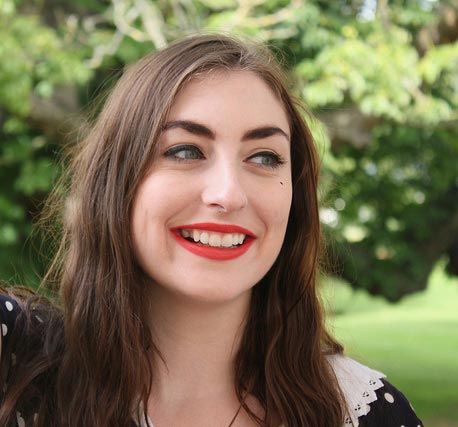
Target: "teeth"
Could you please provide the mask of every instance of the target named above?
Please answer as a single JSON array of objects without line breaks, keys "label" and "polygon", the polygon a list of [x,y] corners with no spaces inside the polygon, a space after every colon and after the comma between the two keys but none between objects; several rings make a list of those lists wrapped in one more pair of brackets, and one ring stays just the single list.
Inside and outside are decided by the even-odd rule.
[{"label": "teeth", "polygon": [[195,230],[189,230],[183,229],[179,231],[184,238],[192,238],[196,243],[199,242],[205,245],[208,245],[212,247],[220,247],[227,248],[239,245],[243,243],[246,237],[246,234],[236,233],[216,233],[208,231]]},{"label": "teeth", "polygon": [[229,247],[234,245],[233,242],[233,236],[230,234],[225,234],[221,240],[221,245],[224,247]]},{"label": "teeth", "polygon": [[202,234],[201,232],[200,238],[200,242],[204,244],[208,244],[209,242],[209,234],[205,232],[203,232]]},{"label": "teeth", "polygon": [[[220,247],[222,239],[220,235],[216,234],[211,234],[210,238],[209,239],[209,245],[213,247]],[[202,236],[201,238],[201,242],[204,243],[202,240]]]}]

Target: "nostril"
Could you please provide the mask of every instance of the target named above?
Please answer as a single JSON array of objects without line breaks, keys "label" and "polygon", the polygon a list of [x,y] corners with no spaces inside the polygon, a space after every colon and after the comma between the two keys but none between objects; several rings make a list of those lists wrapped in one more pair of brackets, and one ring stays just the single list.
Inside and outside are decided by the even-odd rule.
[{"label": "nostril", "polygon": [[243,209],[248,204],[248,199],[246,194],[242,188],[226,188],[211,188],[203,192],[202,197],[203,203],[208,206],[219,212],[228,212]]}]

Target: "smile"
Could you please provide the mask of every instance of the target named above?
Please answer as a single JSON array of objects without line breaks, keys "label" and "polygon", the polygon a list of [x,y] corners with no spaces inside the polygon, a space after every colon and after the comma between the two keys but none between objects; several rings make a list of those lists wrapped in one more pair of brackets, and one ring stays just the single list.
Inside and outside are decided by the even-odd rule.
[{"label": "smile", "polygon": [[209,231],[205,231],[194,229],[183,229],[179,232],[184,238],[190,241],[213,247],[220,247],[227,248],[236,247],[242,244],[246,238],[246,235],[241,233],[233,233],[229,234],[221,233],[217,233]]},{"label": "smile", "polygon": [[196,255],[213,260],[230,260],[242,256],[249,248],[255,239],[255,235],[248,230],[238,226],[233,225],[210,223],[200,223],[198,224],[192,224],[175,227],[171,229],[173,237],[182,247]]}]

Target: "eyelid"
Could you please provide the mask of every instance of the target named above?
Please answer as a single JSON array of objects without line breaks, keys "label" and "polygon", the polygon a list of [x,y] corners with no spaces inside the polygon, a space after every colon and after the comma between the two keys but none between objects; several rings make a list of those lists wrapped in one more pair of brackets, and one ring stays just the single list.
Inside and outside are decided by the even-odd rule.
[{"label": "eyelid", "polygon": [[183,151],[191,151],[198,154],[199,158],[204,158],[204,156],[201,150],[196,146],[192,144],[180,144],[169,147],[163,154],[164,157],[171,157],[178,161],[187,161],[198,160],[196,159],[188,159],[177,156],[177,154]]},{"label": "eyelid", "polygon": [[274,169],[281,166],[282,165],[286,162],[284,158],[282,156],[275,152],[270,150],[264,150],[254,153],[247,158],[248,161],[254,158],[264,156],[274,160],[272,164],[265,164],[253,162],[261,167],[270,168],[270,169]]}]

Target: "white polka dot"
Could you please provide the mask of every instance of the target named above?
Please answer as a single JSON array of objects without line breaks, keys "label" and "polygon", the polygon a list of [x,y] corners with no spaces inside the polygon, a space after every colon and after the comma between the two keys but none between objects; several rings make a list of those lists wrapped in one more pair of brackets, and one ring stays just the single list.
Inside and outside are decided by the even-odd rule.
[{"label": "white polka dot", "polygon": [[2,323],[1,327],[2,329],[2,336],[6,336],[8,332],[8,328],[7,325]]},{"label": "white polka dot", "polygon": [[12,303],[10,301],[6,301],[5,304],[6,307],[8,311],[13,311],[13,307],[14,308]]},{"label": "white polka dot", "polygon": [[393,403],[394,401],[394,397],[389,393],[385,393],[384,396],[385,400],[389,402],[389,403]]},{"label": "white polka dot", "polygon": [[25,422],[20,413],[21,412],[17,412],[16,414],[17,418],[17,421],[18,427],[24,427],[26,426]]}]

